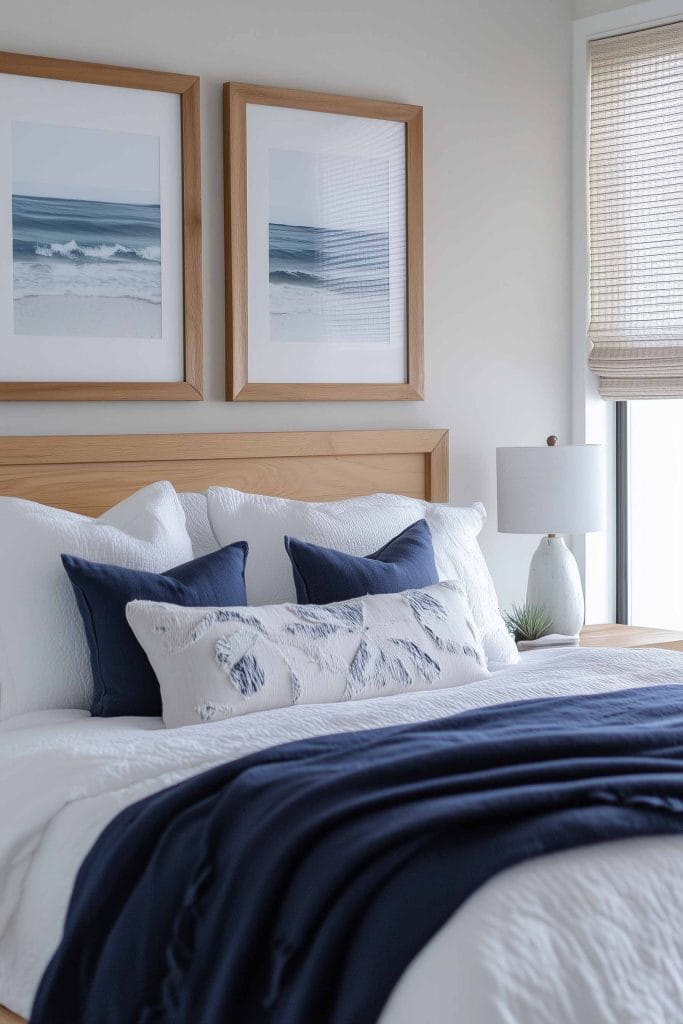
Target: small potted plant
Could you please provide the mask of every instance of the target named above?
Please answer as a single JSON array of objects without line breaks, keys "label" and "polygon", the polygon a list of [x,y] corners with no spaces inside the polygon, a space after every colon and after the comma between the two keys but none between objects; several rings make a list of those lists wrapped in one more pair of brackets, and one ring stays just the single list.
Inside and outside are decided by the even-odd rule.
[{"label": "small potted plant", "polygon": [[549,632],[552,625],[552,620],[549,614],[542,605],[526,602],[521,605],[513,605],[509,611],[502,613],[507,628],[514,638],[515,642],[538,640]]}]

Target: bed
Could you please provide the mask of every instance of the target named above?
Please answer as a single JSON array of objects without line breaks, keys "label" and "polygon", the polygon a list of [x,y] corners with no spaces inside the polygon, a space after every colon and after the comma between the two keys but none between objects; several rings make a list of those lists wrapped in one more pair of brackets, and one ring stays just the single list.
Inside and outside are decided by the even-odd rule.
[{"label": "bed", "polygon": [[[91,719],[86,712],[66,709],[31,713],[0,723],[0,746],[6,845],[0,852],[0,871],[6,872],[0,909],[0,1001],[21,1015],[0,1008],[1,1024],[25,1020],[38,979],[57,942],[76,870],[101,831],[123,807],[206,769],[286,741],[436,719],[462,711],[522,700],[683,683],[683,659],[674,652],[582,650],[546,656],[536,653],[484,681],[441,691],[372,699],[355,704],[312,705],[264,712],[195,729],[165,730],[158,719]],[[679,924],[683,907],[683,840],[676,835],[608,842],[527,861],[493,877],[457,911],[423,949],[399,980],[380,1017],[381,1024],[488,1024],[578,1021],[621,1024],[680,1020],[683,1003],[683,944]],[[181,491],[197,491],[216,484],[316,501],[343,498],[380,490],[442,502],[448,498],[448,436],[443,430],[222,435],[158,435],[127,437],[5,438],[0,443],[0,492],[95,516],[141,485],[167,478]]]}]

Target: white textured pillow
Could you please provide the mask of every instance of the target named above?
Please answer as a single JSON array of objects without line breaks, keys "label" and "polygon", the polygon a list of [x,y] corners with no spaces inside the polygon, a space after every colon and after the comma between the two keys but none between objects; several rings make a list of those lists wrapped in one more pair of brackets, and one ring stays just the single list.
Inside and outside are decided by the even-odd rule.
[{"label": "white textured pillow", "polygon": [[431,503],[398,495],[378,494],[328,503],[312,503],[246,493],[228,488],[211,488],[207,492],[209,519],[214,533],[221,547],[240,539],[248,541],[250,553],[245,574],[249,604],[270,604],[297,600],[292,572],[284,546],[284,535],[356,555],[366,555],[377,550],[416,520],[426,518],[431,530],[439,580],[458,580],[463,587],[482,637],[489,666],[493,668],[517,662],[518,654],[499,612],[496,592],[477,539],[487,516],[481,502],[465,508]]},{"label": "white textured pillow", "polygon": [[0,715],[0,720],[29,711],[56,708],[89,708],[92,697],[92,676],[85,633],[72,588],[60,558],[62,552],[95,561],[158,573],[193,558],[183,512],[173,486],[165,481],[145,487],[96,519],[14,498],[0,497]]},{"label": "white textured pillow", "polygon": [[297,704],[326,703],[367,698],[432,687],[444,688],[460,685],[487,677],[483,647],[465,597],[458,584],[448,582],[397,594],[369,596],[329,605],[283,605],[241,608],[188,608],[162,603],[135,600],[127,605],[127,619],[154,669],[161,687],[164,723],[171,728]]},{"label": "white textured pillow", "polygon": [[197,558],[217,551],[220,547],[213,533],[208,517],[207,497],[205,492],[179,492],[178,496],[185,515],[187,531],[191,541],[194,557]]}]

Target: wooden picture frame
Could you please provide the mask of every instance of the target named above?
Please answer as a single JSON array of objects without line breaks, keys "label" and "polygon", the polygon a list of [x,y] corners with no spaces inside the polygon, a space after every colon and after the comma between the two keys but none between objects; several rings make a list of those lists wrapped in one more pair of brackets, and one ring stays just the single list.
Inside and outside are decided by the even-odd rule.
[{"label": "wooden picture frame", "polygon": [[178,307],[178,362],[182,343],[182,379],[145,380],[0,380],[0,401],[38,401],[201,400],[203,385],[202,332],[202,267],[199,78],[195,76],[2,52],[0,56],[0,75],[20,76],[178,95],[179,100],[180,176],[179,194],[182,209],[178,217],[178,233],[182,240],[182,259],[179,273],[182,283],[182,308]]},{"label": "wooden picture frame", "polygon": [[[226,292],[226,375],[227,399],[237,401],[420,400],[424,398],[423,329],[422,107],[405,104],[227,82],[224,89],[225,251]],[[249,312],[248,222],[247,107],[253,105],[400,122],[405,126],[405,379],[397,382],[268,382],[251,380],[249,372]]]}]

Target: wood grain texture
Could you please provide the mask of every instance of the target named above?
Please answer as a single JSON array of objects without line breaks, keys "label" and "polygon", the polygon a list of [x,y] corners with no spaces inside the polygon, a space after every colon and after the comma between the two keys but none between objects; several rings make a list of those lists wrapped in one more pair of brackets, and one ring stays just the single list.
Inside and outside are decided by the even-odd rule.
[{"label": "wood grain texture", "polygon": [[449,499],[449,436],[447,431],[443,431],[442,435],[433,448],[429,460],[430,483],[429,485],[430,501],[447,503]]},{"label": "wood grain texture", "polygon": [[664,649],[683,653],[683,638],[682,640],[667,642],[658,642],[654,644],[646,644],[641,646],[649,647],[653,646],[659,649]]},{"label": "wood grain texture", "polygon": [[580,637],[581,647],[610,648],[655,647],[662,647],[675,650],[683,650],[683,631],[677,631],[617,624],[584,625]]},{"label": "wood grain texture", "polygon": [[27,1022],[22,1018],[12,1013],[0,1004],[0,1024],[27,1024]]},{"label": "wood grain texture", "polygon": [[407,255],[407,306],[406,310],[408,339],[407,360],[407,387],[415,391],[415,398],[424,399],[424,341],[423,282],[424,270],[423,241],[423,119],[422,108],[417,107],[406,121],[406,233]]},{"label": "wood grain texture", "polygon": [[235,392],[235,400],[242,401],[274,402],[331,401],[389,401],[420,400],[423,396],[411,383],[382,384],[377,383],[245,383],[239,392]]},{"label": "wood grain texture", "polygon": [[178,94],[181,131],[181,153],[183,208],[183,264],[184,380],[175,382],[146,382],[0,381],[0,401],[193,401],[202,399],[203,377],[202,348],[202,274],[199,80],[193,76],[2,52],[0,56],[0,73]]},{"label": "wood grain texture", "polygon": [[0,401],[156,401],[202,401],[202,393],[189,381],[177,382],[0,382]]},{"label": "wood grain texture", "polygon": [[52,58],[20,53],[0,52],[0,73],[61,80],[180,94],[194,86],[198,81],[196,76],[119,66]]},{"label": "wood grain texture", "polygon": [[248,379],[248,325],[247,302],[248,277],[247,260],[247,193],[246,170],[246,103],[242,101],[235,86],[228,83],[224,85],[224,217],[225,285],[226,355],[226,399],[235,401],[245,389]]},{"label": "wood grain texture", "polygon": [[[423,277],[423,198],[422,107],[321,93],[247,85],[242,83],[225,83],[224,88],[224,185],[226,338],[226,396],[231,401],[379,401],[422,400],[424,396]],[[407,334],[406,381],[401,383],[258,383],[249,381],[248,370],[247,156],[246,104],[260,104],[404,122],[406,127],[406,313]]]},{"label": "wood grain texture", "polygon": [[238,82],[232,82],[225,85],[232,95],[240,97],[243,102],[298,109],[313,110],[334,114],[350,115],[386,120],[409,121],[422,108],[397,102],[365,99],[352,96],[304,90],[270,87]]},{"label": "wood grain texture", "polygon": [[178,490],[203,490],[212,485],[232,486],[242,490],[308,500],[332,500],[380,491],[440,501],[448,500],[447,432],[440,430],[414,430],[217,434],[143,435],[0,438],[0,494],[21,497],[92,516],[98,515],[143,485],[168,478]]},{"label": "wood grain texture", "polygon": [[183,209],[183,287],[184,361],[185,381],[181,383],[185,389],[192,388],[194,395],[187,397],[191,400],[201,399],[203,390],[203,325],[201,188],[200,85],[198,78],[180,95]]}]

